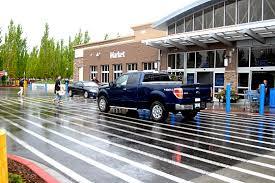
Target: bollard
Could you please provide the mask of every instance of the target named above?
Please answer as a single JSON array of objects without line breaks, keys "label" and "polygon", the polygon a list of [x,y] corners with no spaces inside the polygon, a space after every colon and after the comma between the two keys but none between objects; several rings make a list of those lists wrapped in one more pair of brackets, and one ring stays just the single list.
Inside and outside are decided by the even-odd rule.
[{"label": "bollard", "polygon": [[231,109],[230,110],[231,105],[230,107],[231,103],[230,105],[231,93],[231,84],[227,84],[226,89],[226,113],[230,113]]},{"label": "bollard", "polygon": [[265,86],[266,85],[262,84],[260,86],[260,100],[259,111],[259,115],[264,115],[264,111],[265,97]]},{"label": "bollard", "polygon": [[45,91],[47,94],[47,83],[45,83]]},{"label": "bollard", "polygon": [[170,118],[171,126],[174,126],[175,124],[175,117],[174,113],[171,113]]},{"label": "bollard", "polygon": [[7,157],[7,151],[6,138],[6,134],[5,132],[0,130],[0,182],[3,183],[8,183],[8,174]]}]

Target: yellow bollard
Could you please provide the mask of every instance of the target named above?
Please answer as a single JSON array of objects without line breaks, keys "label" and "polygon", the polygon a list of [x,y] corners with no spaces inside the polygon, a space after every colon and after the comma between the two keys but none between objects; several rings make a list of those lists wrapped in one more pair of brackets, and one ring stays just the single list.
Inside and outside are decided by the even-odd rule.
[{"label": "yellow bollard", "polygon": [[28,86],[28,84],[26,80],[24,82],[24,88],[27,88]]},{"label": "yellow bollard", "polygon": [[8,183],[8,174],[7,157],[7,150],[6,137],[6,133],[4,131],[0,130],[0,183]]}]

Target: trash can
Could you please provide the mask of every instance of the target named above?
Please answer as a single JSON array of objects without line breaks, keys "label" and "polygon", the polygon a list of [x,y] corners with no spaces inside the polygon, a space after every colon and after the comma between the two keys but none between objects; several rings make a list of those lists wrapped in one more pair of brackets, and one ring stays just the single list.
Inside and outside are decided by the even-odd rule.
[{"label": "trash can", "polygon": [[270,108],[275,108],[275,88],[271,88],[270,91],[270,100],[269,98],[270,104]]}]

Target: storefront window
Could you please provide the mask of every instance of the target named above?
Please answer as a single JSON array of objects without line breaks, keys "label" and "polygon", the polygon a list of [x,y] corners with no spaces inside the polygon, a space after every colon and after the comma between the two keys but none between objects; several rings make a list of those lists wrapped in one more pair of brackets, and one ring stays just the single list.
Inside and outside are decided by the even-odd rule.
[{"label": "storefront window", "polygon": [[213,68],[214,66],[214,51],[203,51],[199,52],[196,52],[196,68]]},{"label": "storefront window", "polygon": [[109,65],[102,65],[101,68],[101,82],[104,83],[108,83],[109,81]]},{"label": "storefront window", "polygon": [[176,24],[176,33],[183,33],[184,31],[184,19],[179,20]]},{"label": "storefront window", "polygon": [[184,69],[184,54],[177,54],[176,68],[179,69]]},{"label": "storefront window", "polygon": [[263,11],[264,15],[264,20],[273,19],[275,19],[275,1],[273,0],[264,0],[264,13]]},{"label": "storefront window", "polygon": [[195,52],[191,53],[187,53],[187,68],[195,68]]},{"label": "storefront window", "polygon": [[249,49],[247,48],[240,48],[242,49],[238,49],[238,66],[241,67],[249,67]]},{"label": "storefront window", "polygon": [[258,21],[262,20],[262,0],[250,0],[250,22]]},{"label": "storefront window", "polygon": [[247,23],[248,21],[248,0],[238,0],[238,23],[240,24]]},{"label": "storefront window", "polygon": [[187,73],[187,84],[194,84],[194,73]]},{"label": "storefront window", "polygon": [[154,70],[154,62],[149,62],[147,63],[143,63],[143,70]]},{"label": "storefront window", "polygon": [[215,12],[214,19],[214,27],[220,27],[224,26],[224,3],[224,2],[217,5],[214,6],[214,14]]},{"label": "storefront window", "polygon": [[191,15],[185,18],[185,32],[188,32],[193,31],[193,15]]},{"label": "storefront window", "polygon": [[201,30],[202,28],[202,11],[195,13],[194,16],[194,30]]},{"label": "storefront window", "polygon": [[226,26],[230,25],[234,25],[235,24],[236,16],[236,0],[227,0],[225,3],[225,24]]},{"label": "storefront window", "polygon": [[127,64],[127,70],[130,71],[137,71],[137,63],[133,63],[131,64]]},{"label": "storefront window", "polygon": [[96,77],[97,77],[97,72],[98,74],[97,70],[97,66],[90,66],[90,80],[91,80]]},{"label": "storefront window", "polygon": [[175,33],[175,23],[174,23],[168,26],[168,35],[176,34]]},{"label": "storefront window", "polygon": [[248,85],[249,73],[239,73],[238,76],[238,86],[241,87],[248,87]]},{"label": "storefront window", "polygon": [[215,76],[215,86],[224,86],[224,73],[216,73]]},{"label": "storefront window", "polygon": [[113,64],[114,75],[113,79],[115,80],[122,75],[122,64],[115,64],[114,66]]},{"label": "storefront window", "polygon": [[224,50],[217,50],[216,53],[216,68],[220,68],[224,67],[224,60],[226,53],[226,51]]},{"label": "storefront window", "polygon": [[175,55],[176,54],[172,54],[168,55],[168,67],[170,67],[172,69],[176,69]]},{"label": "storefront window", "polygon": [[258,48],[252,48],[251,53],[251,67],[260,67],[271,66],[275,66],[275,48],[264,48],[266,49]]},{"label": "storefront window", "polygon": [[204,10],[204,29],[214,28],[213,27],[213,7],[211,7]]}]

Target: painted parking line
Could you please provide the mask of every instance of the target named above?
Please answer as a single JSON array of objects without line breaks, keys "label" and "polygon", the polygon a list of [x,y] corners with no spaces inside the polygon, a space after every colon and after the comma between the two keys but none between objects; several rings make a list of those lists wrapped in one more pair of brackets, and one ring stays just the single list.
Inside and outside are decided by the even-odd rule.
[{"label": "painted parking line", "polygon": [[56,168],[60,171],[74,180],[80,183],[92,183],[92,182],[85,178],[68,168],[64,166],[60,163],[56,161],[30,145],[26,142],[17,137],[8,131],[6,131],[7,134],[9,138],[10,138],[19,144],[23,147],[43,160],[47,162],[52,166]]},{"label": "painted parking line", "polygon": [[[240,125],[236,125],[232,122],[237,121],[239,122],[242,118],[234,118],[236,119],[230,118],[230,127],[232,127],[236,126],[236,128],[240,129]],[[254,128],[255,130],[255,132],[258,133],[259,128],[258,124],[253,123],[251,124],[257,127],[250,127],[251,130],[248,131],[253,131]],[[211,125],[215,125],[216,123],[221,124],[224,126],[224,122],[219,122],[215,121],[216,117],[215,119],[211,118]],[[81,110],[93,110],[98,111],[96,106],[90,107],[93,105],[91,104],[88,109],[81,108]],[[267,131],[270,131],[270,133],[273,133],[274,129],[273,132],[271,129],[266,129],[265,128],[265,132],[261,132],[264,134],[269,134]],[[204,120],[210,119],[209,116],[204,116],[206,117],[200,119],[203,121]],[[269,121],[268,121],[273,127],[274,128],[275,122]],[[252,123],[246,123],[242,121],[241,125],[250,124]],[[74,108],[79,109],[79,107],[73,107],[74,110]],[[159,123],[157,124],[164,125],[166,124]],[[156,125],[156,122],[149,121],[152,123],[155,123]],[[127,118],[132,120],[134,118]],[[65,107],[68,107],[64,105],[62,105]],[[110,114],[106,113],[108,114],[106,115],[112,115]],[[118,117],[118,115],[114,115],[117,117]],[[139,120],[139,121],[143,121],[145,120]],[[201,111],[200,115],[201,114],[203,113]],[[219,118],[222,119],[224,120],[224,118]],[[176,124],[175,127],[178,127]],[[119,116],[120,118],[123,116]],[[122,118],[126,118],[128,117],[124,117]],[[134,119],[134,120],[138,120],[137,119]],[[148,121],[145,121],[146,122],[148,123]],[[203,115],[201,115],[202,118]],[[259,121],[256,122],[259,123]],[[70,108],[72,108],[71,106]],[[245,127],[247,127],[246,125]],[[180,126],[179,128],[181,128]]]},{"label": "painted parking line", "polygon": [[233,167],[228,166],[230,165],[225,165],[224,168],[227,168],[239,171],[243,173],[247,173],[251,175],[256,175],[262,177],[260,178],[264,178],[272,180],[274,179],[274,177],[267,175],[259,173],[244,169],[236,167],[231,166]]},{"label": "painted parking line", "polygon": [[[129,176],[114,169],[109,167],[90,158],[79,153],[61,145],[42,136],[30,130],[29,130],[22,126],[18,124],[13,122],[8,122],[11,124],[24,131],[29,134],[54,147],[64,152],[81,160],[104,171],[127,182],[132,183],[140,183],[142,182]],[[5,118],[1,117],[0,118],[3,120],[5,120]]]},{"label": "painted parking line", "polygon": [[[138,168],[149,172],[154,174],[165,178],[175,182],[182,182],[180,183],[190,182],[188,181],[183,179],[164,172],[158,170],[131,160],[115,154],[102,149],[96,147],[68,136],[60,133],[56,131],[49,129],[30,121],[31,120],[24,120],[27,122],[38,127],[43,129],[44,130],[52,133],[63,138],[82,146],[92,150],[103,155],[108,156],[117,160],[122,161]],[[2,119],[13,125],[26,131],[27,129],[16,123],[12,122],[12,121],[2,117],[0,117]],[[125,179],[122,180],[126,180],[127,176]],[[39,136],[38,134],[35,135]],[[30,133],[33,134],[35,133]]]},{"label": "painted parking line", "polygon": [[[83,119],[72,117],[71,118],[78,120],[84,121],[87,123],[91,123],[99,126],[103,126],[109,128],[119,131],[122,131],[121,129],[116,128],[100,124],[96,123],[88,122],[85,121],[88,121]],[[192,142],[197,141],[195,142],[201,143],[202,143],[202,142],[190,139],[184,138],[184,140]],[[206,143],[209,145],[213,146],[217,146],[217,145],[212,143]],[[223,156],[225,155],[220,153],[217,155]],[[126,130],[122,130],[124,131],[122,132],[126,132],[130,133]],[[223,148],[223,146],[218,146],[219,147]],[[51,112],[47,110],[46,110],[44,111]],[[99,120],[101,120],[100,118]],[[143,128],[142,130],[144,130]],[[204,144],[206,144],[205,142]],[[237,150],[236,148],[235,150]],[[149,137],[150,139],[150,136]],[[258,155],[259,157],[259,154]],[[233,157],[234,159],[234,156]]]},{"label": "painted parking line", "polygon": [[[258,145],[248,144],[244,144],[244,143],[232,140],[231,139],[233,138],[240,139],[245,141],[249,141],[257,143],[259,143],[259,140],[249,139],[242,137],[238,137],[231,135],[230,134],[230,140],[223,139],[216,137],[212,137],[205,135],[196,134],[182,131],[181,131],[177,133],[179,133],[189,135],[206,138],[219,141],[227,142],[240,145],[252,147],[264,150],[271,151],[275,151],[275,149],[267,147],[263,147]],[[207,133],[219,136],[224,137],[224,134],[220,134],[212,132],[200,130],[196,129],[196,130],[184,127],[181,127],[182,129],[194,131],[199,131],[205,133]],[[126,123],[136,124],[142,126],[146,126],[151,127],[151,125],[143,124],[131,121],[130,121],[119,119],[121,121],[128,122]],[[136,127],[130,126],[128,125],[120,124],[113,122],[105,120],[108,123],[130,128],[138,128]],[[152,132],[155,133],[161,134],[163,135],[174,138],[183,140],[182,138],[177,136],[173,135],[164,134],[159,132]],[[77,116],[79,116],[84,117],[88,119],[96,119],[98,118],[93,118],[89,116],[85,116],[80,114],[75,113],[72,115]],[[261,143],[264,144],[274,146],[274,144],[275,143],[262,141]],[[169,131],[173,131],[173,129],[166,129],[161,127],[157,127],[155,128],[162,129]],[[66,111],[65,111],[62,113],[71,114]],[[139,128],[142,129],[140,130],[146,131],[146,129]],[[38,105],[38,106],[43,107],[45,106]],[[102,119],[97,119],[100,120]]]},{"label": "painted parking line", "polygon": [[[96,137],[92,135],[77,131],[67,127],[61,126],[62,127],[70,130],[84,135],[88,137],[95,138],[105,143],[111,144],[131,151],[136,152],[143,155],[169,163],[180,167],[183,168],[188,169],[195,172],[207,175],[209,175],[214,178],[228,182],[240,183],[242,181],[238,181],[234,179],[221,175],[214,173],[209,172],[193,167],[164,158],[148,153],[138,150],[121,145],[107,141],[101,138]],[[104,152],[104,150],[100,150],[97,148],[67,136],[52,130],[46,128],[29,120],[20,117],[16,117],[29,123],[36,126],[53,133],[66,139],[74,142],[91,149],[94,150],[98,151],[100,153],[110,156],[110,153],[112,157],[114,156],[112,153]],[[43,119],[40,120],[46,121],[49,123],[56,125],[56,124],[47,120]],[[10,123],[14,124],[11,120],[5,119],[4,120]],[[168,178],[172,175],[165,175],[162,177]],[[121,157],[117,159],[119,160],[124,161],[126,160],[124,160]],[[157,172],[151,171],[149,170],[152,173],[159,173]],[[184,156],[192,158],[192,156]],[[11,114],[10,115],[15,117],[15,115]],[[130,164],[134,165],[133,164],[133,162],[130,162]],[[136,166],[139,167],[144,165],[140,165]],[[129,160],[125,161],[128,162],[128,164]],[[134,164],[138,164],[136,163],[134,163]],[[144,169],[144,167],[141,168]],[[148,167],[147,170],[148,172]]]}]

